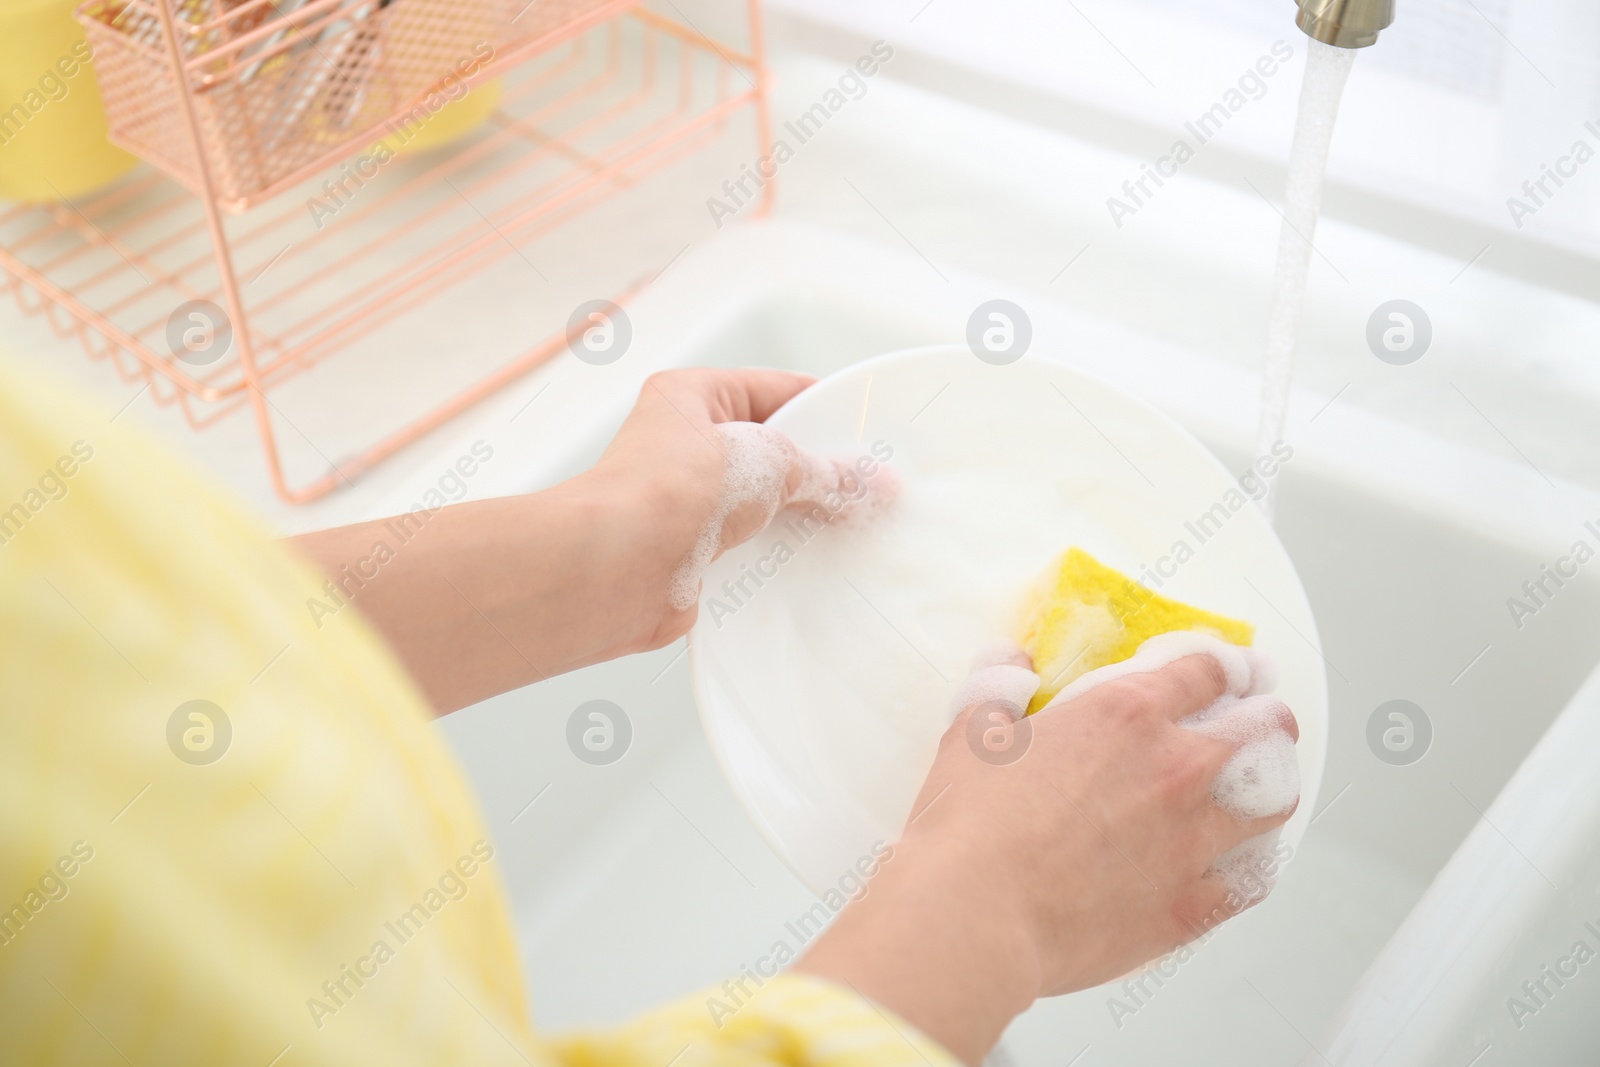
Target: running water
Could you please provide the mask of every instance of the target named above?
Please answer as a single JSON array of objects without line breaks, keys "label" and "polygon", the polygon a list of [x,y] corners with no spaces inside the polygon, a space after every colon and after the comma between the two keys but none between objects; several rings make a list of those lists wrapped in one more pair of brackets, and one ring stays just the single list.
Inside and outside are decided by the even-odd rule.
[{"label": "running water", "polygon": [[[1310,40],[1289,162],[1283,222],[1281,226],[1268,331],[1257,442],[1257,455],[1265,457],[1284,436],[1298,328],[1311,258],[1328,152],[1342,93],[1357,50],[1340,48]],[[1260,503],[1270,522],[1274,512],[1276,475],[1267,479],[1267,491]]]}]

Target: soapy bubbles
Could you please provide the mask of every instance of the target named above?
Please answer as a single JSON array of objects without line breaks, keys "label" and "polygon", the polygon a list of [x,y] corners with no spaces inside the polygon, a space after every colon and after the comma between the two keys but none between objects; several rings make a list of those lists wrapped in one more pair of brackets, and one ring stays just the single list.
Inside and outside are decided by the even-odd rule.
[{"label": "soapy bubbles", "polygon": [[211,764],[222,758],[230,746],[232,735],[231,721],[221,707],[209,700],[195,699],[179,705],[170,715],[166,727],[166,738],[169,748],[178,759],[190,765],[202,766]]},{"label": "soapy bubbles", "polygon": [[981,303],[972,313],[967,323],[966,337],[969,348],[978,359],[992,365],[1001,366],[1013,363],[1024,355],[1031,344],[1032,334],[1031,321],[1025,311],[1015,303],[1000,298]]},{"label": "soapy bubbles", "polygon": [[1393,766],[1405,766],[1419,761],[1430,748],[1433,735],[1431,720],[1420,706],[1408,700],[1394,699],[1379,705],[1369,718],[1366,730],[1367,743],[1375,756],[1382,761]]},{"label": "soapy bubbles", "polygon": [[201,367],[215,363],[227,354],[232,345],[233,331],[230,319],[218,305],[206,300],[190,300],[179,305],[169,316],[165,330],[169,349],[175,358],[188,366]]},{"label": "soapy bubbles", "polygon": [[630,718],[619,705],[605,699],[594,699],[579,705],[569,716],[566,727],[566,737],[569,748],[580,761],[595,766],[609,765],[621,759],[630,747],[633,734]]},{"label": "soapy bubbles", "polygon": [[567,323],[568,349],[581,361],[596,366],[607,366],[623,357],[631,343],[632,335],[631,321],[623,308],[610,301],[601,299],[585,302],[574,309]]},{"label": "soapy bubbles", "polygon": [[978,759],[993,766],[1007,766],[1020,760],[1032,745],[1032,720],[1023,714],[1023,708],[1013,702],[1001,699],[991,699],[976,705],[968,717],[965,734],[969,748]]},{"label": "soapy bubbles", "polygon": [[779,432],[761,424],[734,422],[715,426],[724,460],[723,484],[717,509],[700,530],[694,548],[674,572],[669,589],[668,604],[675,611],[686,611],[693,607],[698,599],[702,574],[721,546],[724,522],[736,509],[748,504],[759,504],[768,519],[776,512],[790,465],[790,447]]},{"label": "soapy bubbles", "polygon": [[1396,299],[1380,304],[1370,316],[1366,328],[1366,337],[1370,349],[1379,360],[1392,365],[1408,365],[1421,359],[1431,344],[1432,334],[1431,320],[1420,306],[1408,300]]}]

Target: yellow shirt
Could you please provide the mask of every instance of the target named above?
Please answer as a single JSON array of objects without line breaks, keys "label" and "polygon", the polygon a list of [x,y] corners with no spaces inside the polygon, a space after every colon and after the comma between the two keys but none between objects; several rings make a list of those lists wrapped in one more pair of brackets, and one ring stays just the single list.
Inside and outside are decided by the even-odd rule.
[{"label": "yellow shirt", "polygon": [[141,435],[46,383],[0,368],[0,1059],[7,1063],[323,1067],[428,1065],[622,1067],[787,1064],[827,1067],[947,1067],[948,1053],[848,990],[798,975],[771,980],[731,1017],[714,1022],[703,992],[612,1031],[546,1039],[532,1029],[494,846],[463,777],[435,732],[421,698],[384,645],[359,621],[317,629],[303,607],[323,581],[221,496]]}]

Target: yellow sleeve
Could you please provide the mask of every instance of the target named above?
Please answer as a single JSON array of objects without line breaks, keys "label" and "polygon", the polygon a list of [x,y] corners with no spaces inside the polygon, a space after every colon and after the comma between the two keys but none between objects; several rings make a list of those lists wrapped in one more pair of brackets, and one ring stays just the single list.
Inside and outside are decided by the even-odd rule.
[{"label": "yellow sleeve", "polygon": [[494,842],[413,685],[353,607],[235,507],[139,434],[50,385],[0,365],[0,1040],[7,1063],[307,1067],[446,1065],[453,1067],[604,1067],[730,1064],[946,1064],[935,1047],[850,994],[801,978],[774,979],[730,1017],[714,1019],[702,999],[653,1013],[612,1034],[544,1041],[532,1028]]},{"label": "yellow sleeve", "polygon": [[944,1049],[895,1016],[848,989],[802,974],[783,974],[755,988],[746,976],[648,1013],[614,1032],[565,1034],[552,1045],[563,1062],[575,1067],[759,1067],[955,1067],[957,1062]]}]

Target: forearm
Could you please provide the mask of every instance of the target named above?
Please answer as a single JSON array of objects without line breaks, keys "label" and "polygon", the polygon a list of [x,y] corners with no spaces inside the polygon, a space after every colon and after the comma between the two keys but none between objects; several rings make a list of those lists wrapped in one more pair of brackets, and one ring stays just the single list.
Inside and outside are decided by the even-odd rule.
[{"label": "forearm", "polygon": [[440,715],[540,679],[651,646],[660,618],[639,607],[665,602],[660,575],[665,562],[638,559],[638,525],[657,521],[644,494],[615,491],[589,474],[536,494],[451,505],[437,510],[311,533],[293,539],[294,545],[330,577],[335,595],[353,604],[389,643]]},{"label": "forearm", "polygon": [[962,861],[957,850],[927,839],[896,844],[894,857],[873,880],[865,897],[852,903],[797,965],[797,969],[842,984],[899,1015],[968,1064],[980,1064],[1012,1019],[1031,1004],[1041,983],[1034,943],[1010,893],[990,864]]}]

